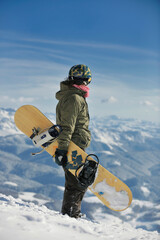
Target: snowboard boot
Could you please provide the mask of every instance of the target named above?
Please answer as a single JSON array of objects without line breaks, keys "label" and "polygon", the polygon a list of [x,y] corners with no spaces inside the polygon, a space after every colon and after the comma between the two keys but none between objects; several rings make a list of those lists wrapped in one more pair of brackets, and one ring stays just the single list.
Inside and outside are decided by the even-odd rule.
[{"label": "snowboard boot", "polygon": [[81,217],[81,203],[85,193],[87,189],[81,188],[83,189],[81,189],[77,180],[68,170],[65,170],[65,188],[63,200],[62,206],[62,210],[61,211],[63,215],[66,214],[70,216],[70,217],[79,218]]}]

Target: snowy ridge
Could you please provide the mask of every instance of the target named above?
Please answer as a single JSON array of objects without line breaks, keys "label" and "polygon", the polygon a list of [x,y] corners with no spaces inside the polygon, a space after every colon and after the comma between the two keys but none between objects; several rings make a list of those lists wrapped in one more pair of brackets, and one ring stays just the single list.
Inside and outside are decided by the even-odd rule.
[{"label": "snowy ridge", "polygon": [[97,240],[97,237],[103,240],[113,240],[117,239],[124,240],[131,240],[135,239],[148,240],[158,240],[158,232],[149,232],[141,229],[137,229],[133,228],[130,224],[122,222],[122,221],[116,218],[111,218],[105,223],[88,221],[87,219],[78,219],[78,220],[64,216],[55,211],[49,209],[44,206],[38,206],[33,203],[25,202],[20,199],[16,199],[10,196],[7,196],[0,194],[0,207],[1,211],[0,220],[0,236],[2,240],[6,240],[14,238],[18,240],[35,240],[33,239],[45,240],[43,239],[52,240],[52,239],[59,240],[66,239]]},{"label": "snowy ridge", "polygon": [[8,109],[0,108],[0,136],[7,136],[5,135],[20,133],[19,131],[16,127],[14,123],[14,116],[15,110],[11,109]]}]

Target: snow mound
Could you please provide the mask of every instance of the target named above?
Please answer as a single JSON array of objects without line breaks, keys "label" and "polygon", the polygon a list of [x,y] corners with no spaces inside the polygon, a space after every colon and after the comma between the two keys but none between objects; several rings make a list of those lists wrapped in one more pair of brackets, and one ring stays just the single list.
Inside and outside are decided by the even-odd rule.
[{"label": "snow mound", "polygon": [[117,239],[122,240],[134,240],[138,239],[145,240],[158,240],[158,232],[150,232],[140,229],[135,229],[130,225],[121,221],[121,220],[116,218],[112,218],[107,222],[105,223],[88,221],[87,219],[77,219],[67,217],[69,216],[64,216],[57,212],[52,210],[47,209],[45,206],[39,206],[32,203],[25,202],[20,199],[16,199],[10,196],[6,196],[0,193],[0,239],[3,240],[13,239],[13,235],[15,240],[31,240],[35,239],[42,240],[46,239],[49,240],[76,239],[87,240],[97,240],[98,237],[102,240],[113,240]]}]

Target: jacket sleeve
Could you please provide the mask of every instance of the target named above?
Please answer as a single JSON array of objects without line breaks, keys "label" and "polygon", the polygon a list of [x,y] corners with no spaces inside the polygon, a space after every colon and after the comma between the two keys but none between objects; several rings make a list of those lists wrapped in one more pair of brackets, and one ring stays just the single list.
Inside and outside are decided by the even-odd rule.
[{"label": "jacket sleeve", "polygon": [[72,137],[73,131],[74,133],[77,117],[80,111],[81,107],[81,103],[80,96],[76,94],[69,96],[66,101],[61,104],[59,108],[59,123],[63,130],[58,138],[58,148],[62,150],[68,150],[68,147]]}]

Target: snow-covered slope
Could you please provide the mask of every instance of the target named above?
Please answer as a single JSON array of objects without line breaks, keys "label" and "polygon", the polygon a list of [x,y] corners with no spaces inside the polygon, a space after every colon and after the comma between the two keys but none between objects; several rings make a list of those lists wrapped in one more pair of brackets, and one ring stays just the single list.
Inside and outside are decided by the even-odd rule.
[{"label": "snow-covered slope", "polygon": [[158,240],[158,232],[150,232],[140,229],[136,229],[129,224],[124,222],[118,218],[112,217],[108,218],[108,221],[103,222],[97,221],[92,221],[85,219],[78,219],[78,220],[61,215],[60,213],[52,210],[50,210],[43,205],[42,206],[38,206],[33,203],[25,202],[20,199],[16,199],[10,196],[7,196],[0,194],[0,239],[3,240],[13,239],[13,235],[15,240],[36,240],[34,239],[43,240],[45,239],[50,240],[76,239],[79,240],[97,240],[97,238],[103,240],[113,240],[117,239],[122,240],[131,240],[135,239],[148,240]]},{"label": "snow-covered slope", "polygon": [[5,136],[11,134],[15,134],[19,132],[16,127],[13,120],[14,120],[14,116],[15,110],[8,108],[9,109],[0,108],[0,136]]},{"label": "snow-covered slope", "polygon": [[[100,159],[101,164],[122,180],[127,183],[133,193],[133,203],[125,212],[114,212],[105,207],[97,198],[88,191],[85,196],[82,206],[82,211],[86,213],[88,219],[92,221],[97,221],[110,224],[110,219],[114,219],[120,223],[122,221],[131,225],[135,228],[142,228],[151,231],[160,231],[159,225],[160,225],[159,205],[160,201],[160,188],[159,184],[160,174],[160,164],[159,160],[160,152],[160,130],[159,126],[153,123],[128,119],[120,119],[114,116],[104,119],[91,119],[92,144],[86,152],[97,154]],[[17,130],[13,122],[14,110],[10,109],[0,109],[0,193],[7,195],[12,195],[15,199],[20,198],[24,201],[30,201],[37,205],[41,204],[45,205],[49,210],[60,211],[63,194],[64,178],[63,170],[53,162],[52,158],[45,152],[32,158],[30,153],[38,151],[33,145],[31,141]],[[56,118],[53,114],[47,114],[52,121]]]}]

